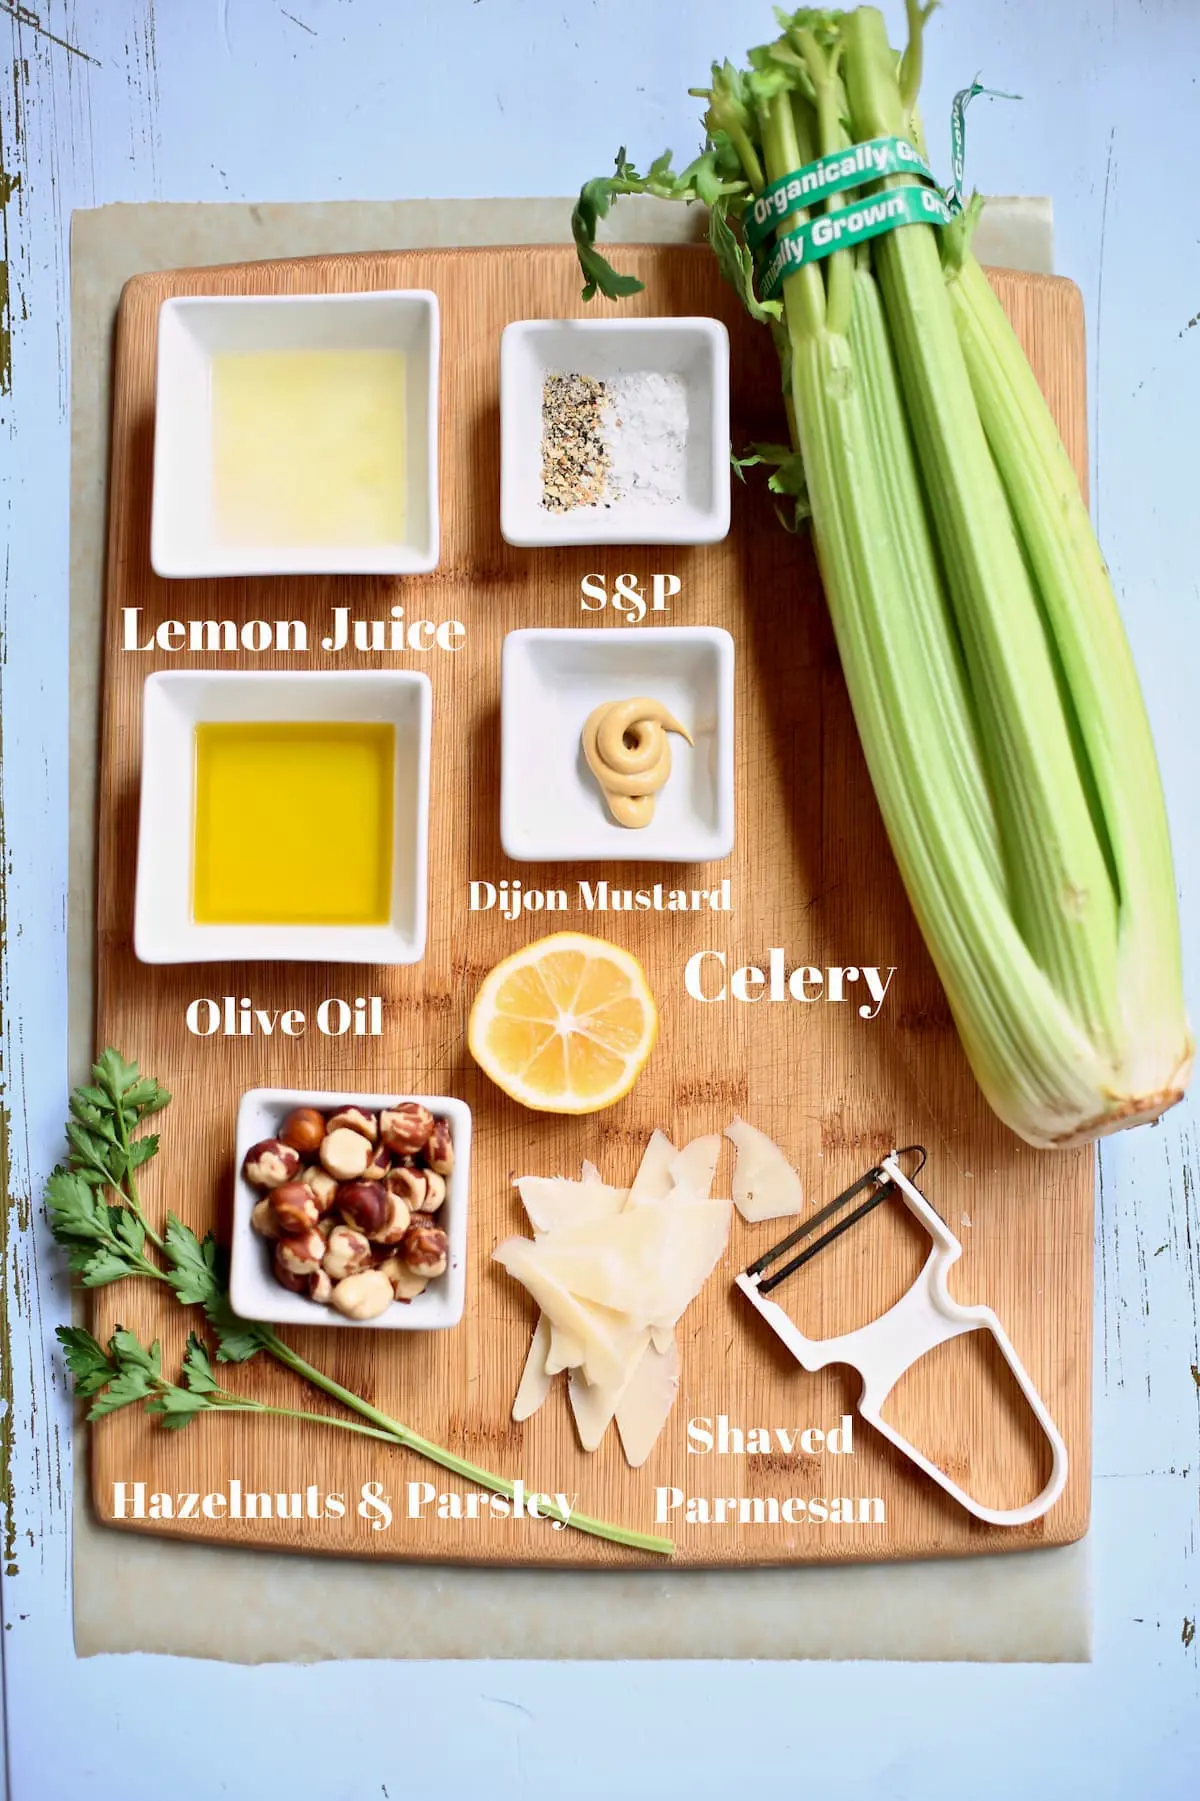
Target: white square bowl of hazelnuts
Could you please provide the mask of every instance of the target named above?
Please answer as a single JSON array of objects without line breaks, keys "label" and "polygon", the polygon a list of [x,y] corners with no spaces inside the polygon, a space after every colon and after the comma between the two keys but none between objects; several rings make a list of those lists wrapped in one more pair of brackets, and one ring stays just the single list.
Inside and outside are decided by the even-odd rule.
[{"label": "white square bowl of hazelnuts", "polygon": [[456,1326],[464,1310],[471,1138],[471,1109],[456,1098],[258,1088],[243,1093],[238,1112],[229,1295],[235,1312],[245,1319],[310,1326],[367,1327],[385,1330],[433,1330]]}]

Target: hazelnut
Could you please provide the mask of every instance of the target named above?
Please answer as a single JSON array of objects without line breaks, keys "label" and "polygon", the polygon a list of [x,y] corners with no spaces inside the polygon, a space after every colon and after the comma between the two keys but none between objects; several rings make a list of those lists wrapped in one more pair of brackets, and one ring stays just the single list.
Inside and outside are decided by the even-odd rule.
[{"label": "hazelnut", "polygon": [[377,1266],[380,1273],[386,1275],[391,1283],[394,1296],[397,1301],[409,1302],[426,1289],[427,1279],[410,1268],[400,1256],[393,1255]]},{"label": "hazelnut", "polygon": [[362,1321],[378,1317],[390,1306],[394,1298],[392,1284],[379,1270],[369,1269],[346,1277],[334,1285],[331,1298],[333,1306],[349,1318]]},{"label": "hazelnut", "polygon": [[243,1174],[248,1183],[257,1188],[267,1190],[275,1188],[294,1179],[300,1171],[300,1158],[295,1149],[277,1139],[268,1139],[259,1142],[247,1152],[243,1164]]},{"label": "hazelnut", "polygon": [[389,1148],[380,1143],[372,1148],[370,1160],[363,1174],[365,1180],[381,1181],[391,1168],[394,1160],[393,1154]]},{"label": "hazelnut", "polygon": [[319,1304],[328,1305],[331,1299],[333,1283],[329,1275],[322,1269],[309,1276],[307,1280],[307,1291],[310,1299]]},{"label": "hazelnut", "polygon": [[311,1156],[317,1152],[328,1128],[324,1117],[317,1109],[310,1107],[299,1107],[290,1112],[279,1131],[280,1140],[294,1149],[302,1156]]},{"label": "hazelnut", "polygon": [[338,1185],[336,1178],[318,1164],[313,1164],[304,1170],[301,1179],[313,1193],[319,1212],[323,1215],[332,1208],[336,1200]]},{"label": "hazelnut", "polygon": [[326,1171],[340,1182],[354,1181],[363,1175],[370,1159],[370,1147],[366,1138],[359,1132],[349,1126],[342,1126],[329,1132],[322,1142],[319,1152],[320,1160]]},{"label": "hazelnut", "polygon": [[425,1172],[425,1191],[420,1204],[420,1210],[423,1214],[430,1215],[436,1212],[446,1200],[447,1186],[445,1178],[433,1169]]},{"label": "hazelnut", "polygon": [[310,1188],[301,1181],[292,1181],[272,1190],[266,1203],[276,1219],[280,1234],[290,1237],[304,1234],[314,1229],[320,1216],[318,1205]]},{"label": "hazelnut", "polygon": [[256,1203],[251,1216],[251,1223],[254,1230],[270,1240],[277,1239],[281,1234],[280,1224],[271,1206],[270,1198],[264,1197]]},{"label": "hazelnut", "polygon": [[329,1213],[321,1217],[318,1221],[315,1230],[327,1244],[332,1232],[337,1226],[339,1222],[335,1214]]},{"label": "hazelnut", "polygon": [[353,1130],[366,1139],[369,1144],[373,1144],[378,1134],[377,1120],[375,1115],[353,1105],[348,1105],[330,1114],[325,1130],[329,1133],[343,1129]]},{"label": "hazelnut", "polygon": [[407,1165],[401,1165],[388,1172],[384,1185],[387,1192],[403,1201],[414,1214],[422,1209],[426,1190],[426,1173]]},{"label": "hazelnut", "polygon": [[411,1225],[402,1242],[401,1255],[411,1270],[429,1280],[444,1274],[448,1265],[448,1239],[445,1232],[436,1227],[420,1222]]},{"label": "hazelnut", "polygon": [[386,1212],[382,1224],[370,1235],[374,1243],[386,1246],[399,1244],[404,1237],[411,1223],[412,1215],[409,1207],[403,1199],[396,1194],[385,1191]]},{"label": "hazelnut", "polygon": [[320,1269],[326,1249],[325,1242],[314,1230],[301,1236],[282,1238],[276,1241],[274,1256],[276,1272],[282,1270],[291,1275],[306,1277]]},{"label": "hazelnut", "polygon": [[380,1113],[380,1134],[385,1145],[398,1155],[411,1155],[421,1151],[427,1143],[434,1126],[434,1116],[419,1102],[405,1102]]},{"label": "hazelnut", "polygon": [[425,1148],[425,1159],[430,1169],[442,1176],[447,1176],[453,1171],[455,1156],[449,1121],[444,1118],[437,1118]]},{"label": "hazelnut", "polygon": [[273,1263],[273,1273],[277,1282],[286,1289],[294,1293],[307,1294],[311,1276],[292,1273],[283,1267],[277,1259]]},{"label": "hazelnut", "polygon": [[344,1220],[368,1237],[373,1237],[388,1216],[388,1193],[381,1184],[357,1181],[341,1185],[338,1196],[338,1206]]},{"label": "hazelnut", "polygon": [[371,1267],[372,1261],[371,1245],[362,1233],[346,1225],[334,1226],[324,1249],[322,1268],[332,1280],[337,1281]]}]

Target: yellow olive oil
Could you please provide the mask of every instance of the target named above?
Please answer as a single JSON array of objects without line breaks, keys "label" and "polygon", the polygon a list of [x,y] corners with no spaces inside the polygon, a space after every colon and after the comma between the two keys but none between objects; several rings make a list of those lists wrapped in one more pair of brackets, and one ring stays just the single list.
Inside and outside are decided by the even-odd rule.
[{"label": "yellow olive oil", "polygon": [[241,545],[378,545],[401,541],[405,528],[405,357],[403,351],[383,349],[332,349],[215,354],[212,367],[213,514],[216,533],[225,543]]},{"label": "yellow olive oil", "polygon": [[393,841],[395,727],[382,723],[270,722],[211,722],[196,725],[192,878],[194,920],[201,924],[357,925],[386,924],[391,912]]}]

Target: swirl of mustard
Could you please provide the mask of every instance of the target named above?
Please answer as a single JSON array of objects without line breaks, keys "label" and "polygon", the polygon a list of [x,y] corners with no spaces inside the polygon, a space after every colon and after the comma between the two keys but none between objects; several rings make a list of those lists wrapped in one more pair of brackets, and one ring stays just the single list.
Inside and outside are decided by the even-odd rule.
[{"label": "swirl of mustard", "polygon": [[656,796],[671,774],[671,753],[666,733],[677,732],[689,745],[694,742],[688,730],[657,700],[636,698],[624,701],[601,703],[589,716],[582,731],[582,746],[589,767],[601,788],[610,813],[616,824],[635,829],[647,826],[653,817]]}]

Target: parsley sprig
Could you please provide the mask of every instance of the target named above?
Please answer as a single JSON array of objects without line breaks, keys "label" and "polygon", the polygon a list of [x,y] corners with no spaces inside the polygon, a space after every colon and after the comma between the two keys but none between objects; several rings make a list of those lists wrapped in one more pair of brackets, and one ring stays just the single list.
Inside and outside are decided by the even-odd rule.
[{"label": "parsley sprig", "polygon": [[[130,1277],[167,1283],[181,1306],[201,1308],[216,1348],[216,1364],[244,1364],[263,1352],[359,1417],[352,1419],[273,1405],[220,1386],[208,1346],[196,1332],[189,1333],[177,1382],[164,1375],[160,1341],[147,1345],[119,1325],[104,1346],[82,1326],[60,1326],[56,1332],[78,1397],[90,1401],[87,1418],[91,1422],[138,1403],[170,1430],[184,1429],[205,1412],[240,1412],[296,1419],[354,1433],[408,1449],[484,1489],[513,1498],[514,1481],[488,1472],[405,1427],[301,1357],[267,1323],[242,1320],[229,1301],[225,1256],[211,1232],[202,1238],[169,1211],[161,1235],[144,1214],[133,1173],[158,1153],[159,1135],[137,1131],[145,1119],[168,1106],[170,1093],[110,1048],[93,1065],[93,1082],[73,1090],[66,1129],[69,1157],[49,1178],[45,1199],[52,1233],[85,1287],[99,1287]],[[543,1502],[541,1513],[585,1532],[631,1548],[671,1554],[671,1540],[631,1531],[573,1511],[568,1518]]]}]

